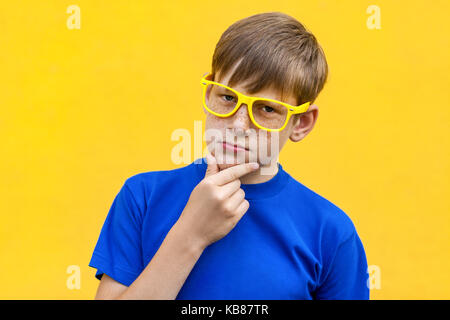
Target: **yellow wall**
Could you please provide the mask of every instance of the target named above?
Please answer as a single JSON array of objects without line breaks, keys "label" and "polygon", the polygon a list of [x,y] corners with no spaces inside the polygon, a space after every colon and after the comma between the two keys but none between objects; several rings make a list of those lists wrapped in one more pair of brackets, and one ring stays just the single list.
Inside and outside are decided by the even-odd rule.
[{"label": "yellow wall", "polygon": [[[317,36],[326,53],[330,68],[329,80],[317,101],[320,111],[317,124],[309,136],[299,144],[288,142],[279,158],[285,169],[298,180],[342,208],[352,219],[364,244],[369,264],[380,266],[382,287],[371,292],[372,299],[450,299],[449,211],[449,44],[448,1],[342,1],[338,0],[304,1],[142,1],[55,1],[1,1],[0,8],[0,123],[2,181],[0,185],[0,298],[41,299],[90,299],[94,297],[98,281],[88,263],[109,207],[125,179],[139,172],[176,168],[169,155],[176,143],[169,138],[175,129],[186,128],[193,134],[195,120],[204,120],[200,99],[199,77],[210,69],[212,53],[221,33],[236,20],[259,12],[280,11],[296,17]],[[78,265],[81,269],[81,288],[69,290],[66,285],[68,265]],[[67,28],[67,7],[75,3],[81,10],[81,29]],[[381,29],[368,29],[366,9],[370,4],[380,7]]]}]

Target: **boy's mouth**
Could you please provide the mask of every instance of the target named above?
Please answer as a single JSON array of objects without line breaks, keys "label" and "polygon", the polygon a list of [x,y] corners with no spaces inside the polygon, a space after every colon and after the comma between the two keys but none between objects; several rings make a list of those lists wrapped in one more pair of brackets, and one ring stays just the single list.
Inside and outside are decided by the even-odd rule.
[{"label": "boy's mouth", "polygon": [[235,151],[240,151],[242,152],[249,151],[248,149],[239,145],[227,143],[228,142],[222,142],[223,148],[228,150]]}]

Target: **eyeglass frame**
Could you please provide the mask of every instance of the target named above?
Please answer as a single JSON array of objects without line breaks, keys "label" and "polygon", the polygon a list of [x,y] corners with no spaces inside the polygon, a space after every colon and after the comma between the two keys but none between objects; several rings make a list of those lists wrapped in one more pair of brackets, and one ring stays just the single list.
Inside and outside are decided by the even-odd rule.
[{"label": "eyeglass frame", "polygon": [[[289,104],[274,99],[258,97],[254,97],[248,96],[232,88],[220,83],[206,79],[208,77],[213,73],[209,72],[203,76],[201,80],[201,84],[203,89],[202,96],[202,101],[203,105],[207,111],[219,117],[225,118],[233,115],[239,108],[244,102],[247,105],[248,113],[253,124],[259,128],[271,132],[276,131],[278,132],[283,130],[286,126],[289,121],[290,117],[295,114],[305,113],[308,109],[310,105],[310,102],[306,102],[298,106],[293,106]],[[254,101],[259,100],[272,102],[277,103],[282,105],[288,109],[288,111],[285,122],[281,128],[276,129],[266,128],[258,124],[255,120],[253,116],[252,106]],[[234,109],[230,112],[226,114],[220,114],[211,110],[206,104],[206,89],[209,84],[217,85],[225,88],[236,94],[238,100]]]}]

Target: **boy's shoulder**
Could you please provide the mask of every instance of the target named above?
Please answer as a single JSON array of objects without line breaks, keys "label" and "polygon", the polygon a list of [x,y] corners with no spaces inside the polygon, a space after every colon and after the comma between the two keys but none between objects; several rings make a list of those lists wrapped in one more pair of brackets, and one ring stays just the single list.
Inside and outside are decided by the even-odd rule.
[{"label": "boy's shoulder", "polygon": [[293,198],[298,200],[298,205],[305,211],[301,211],[308,214],[311,219],[315,221],[324,228],[324,232],[344,238],[348,238],[356,232],[355,226],[352,220],[346,212],[340,207],[315,191],[308,187],[291,176],[290,177],[291,181],[289,191],[288,191]]},{"label": "boy's shoulder", "polygon": [[141,172],[130,176],[125,180],[125,185],[134,192],[140,189],[146,189],[151,188],[157,185],[171,184],[173,188],[180,186],[185,183],[191,184],[191,182],[196,180],[198,176],[194,166],[194,162],[181,167],[172,169],[165,169]]},{"label": "boy's shoulder", "polygon": [[137,206],[141,218],[145,217],[149,208],[154,204],[169,204],[174,201],[174,197],[183,197],[189,194],[198,182],[198,175],[192,163],[178,168],[148,171],[134,174],[126,178],[119,193],[129,201]]}]

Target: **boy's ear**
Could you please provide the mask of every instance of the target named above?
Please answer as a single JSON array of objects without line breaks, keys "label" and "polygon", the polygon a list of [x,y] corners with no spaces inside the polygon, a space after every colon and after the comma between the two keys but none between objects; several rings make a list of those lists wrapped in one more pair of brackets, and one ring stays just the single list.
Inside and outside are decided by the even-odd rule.
[{"label": "boy's ear", "polygon": [[317,120],[319,111],[318,106],[313,104],[309,108],[307,112],[300,114],[296,115],[294,119],[293,125],[291,131],[291,133],[289,137],[292,142],[297,142],[303,139],[313,128]]}]

